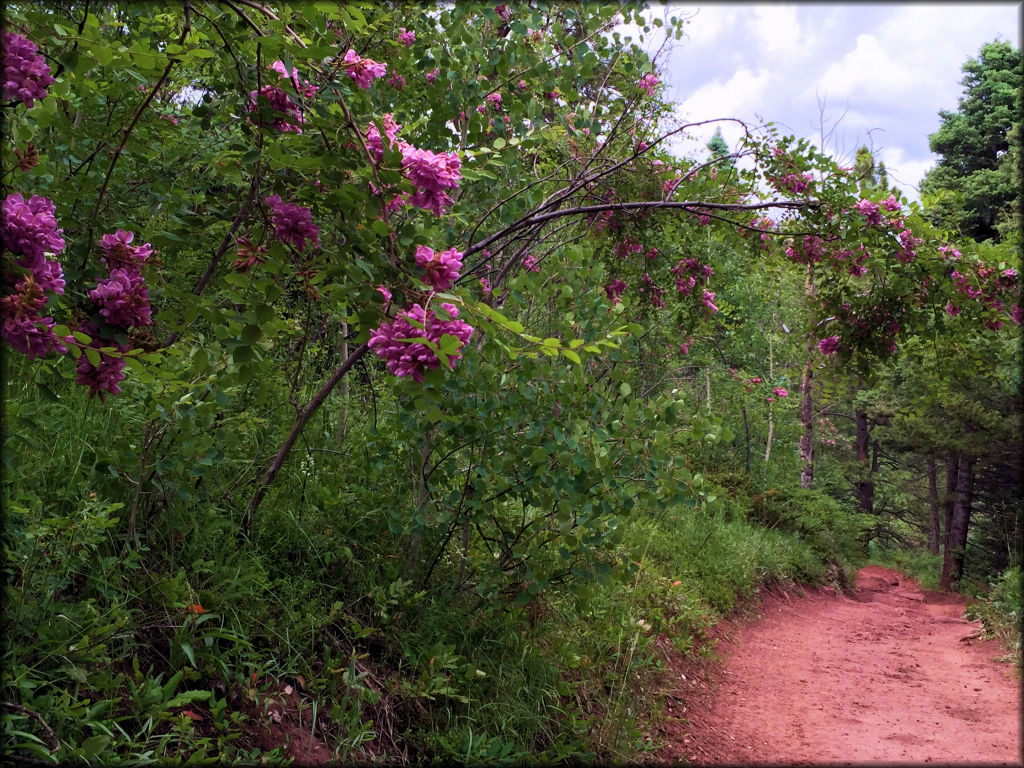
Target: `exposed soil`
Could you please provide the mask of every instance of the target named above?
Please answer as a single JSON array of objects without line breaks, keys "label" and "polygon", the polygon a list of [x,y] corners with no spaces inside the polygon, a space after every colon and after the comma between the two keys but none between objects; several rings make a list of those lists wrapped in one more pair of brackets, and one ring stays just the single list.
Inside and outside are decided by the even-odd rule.
[{"label": "exposed soil", "polygon": [[964,601],[958,596],[924,590],[899,572],[870,565],[859,572],[853,597],[822,590],[764,596],[756,623],[733,622],[719,626],[721,664],[679,662],[675,671],[677,693],[668,697],[662,739],[669,743],[656,759],[697,765],[910,763],[1022,765],[1020,675],[1012,664],[993,660],[1006,652],[994,642],[977,638],[980,623],[962,619]]}]

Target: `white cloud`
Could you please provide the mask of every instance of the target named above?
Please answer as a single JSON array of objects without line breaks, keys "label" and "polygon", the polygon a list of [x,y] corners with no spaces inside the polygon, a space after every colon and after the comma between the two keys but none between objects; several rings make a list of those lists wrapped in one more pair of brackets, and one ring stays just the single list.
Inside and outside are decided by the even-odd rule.
[{"label": "white cloud", "polygon": [[927,66],[921,58],[904,55],[894,57],[889,46],[884,46],[874,34],[859,34],[854,48],[841,59],[831,64],[802,95],[805,99],[815,93],[826,93],[831,97],[866,103],[896,104],[932,89],[936,86],[934,68]]},{"label": "white cloud", "polygon": [[755,7],[753,14],[747,16],[747,23],[752,29],[759,45],[759,53],[772,59],[776,66],[782,66],[807,58],[817,46],[818,40],[817,36],[802,28],[797,18],[796,6],[770,5]]}]

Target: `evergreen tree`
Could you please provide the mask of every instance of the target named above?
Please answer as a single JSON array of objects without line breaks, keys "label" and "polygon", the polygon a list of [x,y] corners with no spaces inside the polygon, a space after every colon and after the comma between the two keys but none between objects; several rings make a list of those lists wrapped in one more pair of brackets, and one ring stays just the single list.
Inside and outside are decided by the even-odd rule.
[{"label": "evergreen tree", "polygon": [[1016,206],[1018,188],[1013,170],[1019,149],[1011,139],[1011,131],[1019,135],[1021,111],[1022,54],[1005,42],[994,42],[982,46],[978,59],[970,58],[962,67],[964,92],[956,112],[940,111],[942,123],[938,131],[929,137],[931,151],[941,156],[938,163],[923,179],[921,189],[932,220],[937,224],[956,229],[979,242],[989,239],[1000,241],[1013,229],[1013,220],[1019,221],[1019,210]]}]

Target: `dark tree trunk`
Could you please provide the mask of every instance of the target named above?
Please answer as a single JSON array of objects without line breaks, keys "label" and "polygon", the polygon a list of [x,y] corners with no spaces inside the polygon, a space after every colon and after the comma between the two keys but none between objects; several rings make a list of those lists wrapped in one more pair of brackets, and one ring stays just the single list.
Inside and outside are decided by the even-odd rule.
[{"label": "dark tree trunk", "polygon": [[968,535],[970,523],[973,491],[973,474],[975,458],[961,454],[957,476],[957,492],[955,496],[953,520],[953,527],[955,532],[954,545],[952,582],[958,582],[963,578]]},{"label": "dark tree trunk", "polygon": [[868,456],[870,437],[867,412],[860,409],[855,409],[856,441],[856,452],[859,476],[856,485],[856,493],[859,511],[867,513],[873,513],[874,482],[872,478],[874,463],[869,463]]},{"label": "dark tree trunk", "polygon": [[930,519],[929,546],[929,552],[935,556],[940,552],[940,531],[939,500],[937,486],[937,477],[936,464],[933,457],[928,457],[927,472],[929,488]]},{"label": "dark tree trunk", "polygon": [[943,502],[944,512],[944,524],[943,529],[945,533],[943,545],[943,563],[940,578],[940,589],[947,591],[951,590],[953,569],[953,552],[954,548],[953,537],[954,498],[956,493],[957,483],[958,455],[954,454],[946,457],[946,469],[945,494]]}]

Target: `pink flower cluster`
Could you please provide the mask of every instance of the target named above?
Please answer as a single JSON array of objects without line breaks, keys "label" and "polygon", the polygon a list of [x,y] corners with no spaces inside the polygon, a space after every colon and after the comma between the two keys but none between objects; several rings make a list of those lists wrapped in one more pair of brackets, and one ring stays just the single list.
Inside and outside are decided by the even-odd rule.
[{"label": "pink flower cluster", "polygon": [[616,244],[614,251],[616,255],[623,259],[627,259],[632,254],[638,254],[643,252],[643,246],[639,243],[629,238],[627,238]]},{"label": "pink flower cluster", "polygon": [[457,188],[461,179],[460,160],[456,152],[446,153],[435,153],[429,150],[418,149],[404,143],[400,143],[402,154],[402,167],[406,176],[417,189],[408,200],[410,204],[433,212],[437,216],[441,216],[453,202],[446,190]]},{"label": "pink flower cluster", "polygon": [[57,254],[66,246],[55,218],[55,207],[49,199],[33,195],[27,202],[19,193],[12,193],[5,199],[2,207],[3,217],[0,227],[0,244],[13,257],[13,263],[28,273],[13,281],[13,291],[0,300],[0,315],[3,321],[0,333],[10,346],[28,356],[30,360],[44,356],[54,349],[62,353],[67,350],[53,331],[54,323],[53,318],[40,316],[48,300],[47,294],[63,295],[65,283],[61,263],[47,258],[46,253]]},{"label": "pink flower cluster", "polygon": [[399,312],[396,318],[371,331],[368,346],[380,357],[386,361],[387,368],[396,376],[403,377],[408,376],[421,383],[425,372],[440,367],[440,360],[432,349],[421,341],[412,341],[416,339],[426,339],[435,344],[440,344],[444,335],[454,336],[459,342],[459,351],[448,356],[449,367],[453,369],[457,360],[461,358],[461,349],[472,337],[474,329],[459,318],[459,311],[453,304],[443,303],[442,308],[451,319],[443,320],[431,310],[426,310],[418,304]]},{"label": "pink flower cluster", "polygon": [[836,353],[839,347],[839,335],[834,335],[820,340],[818,346],[819,351],[824,355],[830,355]]},{"label": "pink flower cluster", "polygon": [[274,194],[264,199],[264,203],[272,209],[272,220],[275,230],[275,237],[283,242],[289,243],[301,252],[305,250],[307,240],[318,248],[320,244],[318,227],[312,223],[312,214],[310,209],[293,203],[284,203],[279,195]]},{"label": "pink flower cluster", "polygon": [[779,191],[785,190],[797,195],[807,190],[813,182],[813,175],[809,173],[788,173],[788,174],[769,179]]},{"label": "pink flower cluster", "polygon": [[425,270],[424,281],[438,291],[446,291],[450,289],[459,276],[462,265],[462,253],[453,248],[436,253],[429,247],[418,245],[415,252],[416,264]]},{"label": "pink flower cluster", "polygon": [[527,254],[522,260],[521,263],[525,271],[530,272],[535,272],[539,273],[541,271],[537,261],[536,257],[531,254]]},{"label": "pink flower cluster", "polygon": [[664,297],[665,289],[657,285],[646,271],[641,278],[640,294],[647,298],[651,305],[657,307],[665,307]]},{"label": "pink flower cluster", "polygon": [[54,81],[51,68],[46,62],[35,43],[19,34],[4,30],[0,39],[2,44],[3,88],[3,99],[9,101],[20,101],[28,108],[33,108],[35,99],[45,99],[47,89]]},{"label": "pink flower cluster", "polygon": [[386,74],[386,65],[369,59],[361,58],[353,49],[349,49],[345,55],[343,61],[346,66],[349,76],[354,80],[357,87],[365,90],[370,87],[374,79],[382,77]]},{"label": "pink flower cluster", "polygon": [[705,284],[713,274],[713,268],[709,265],[701,264],[697,259],[687,258],[679,261],[670,270],[675,277],[675,284],[676,290],[684,295],[690,295],[698,283]]},{"label": "pink flower cluster", "polygon": [[402,27],[396,40],[402,45],[406,47],[410,47],[415,43],[416,37],[415,32]]},{"label": "pink flower cluster", "polygon": [[604,290],[609,300],[614,304],[620,303],[620,296],[624,293],[628,286],[627,283],[620,279],[616,279],[605,286]]},{"label": "pink flower cluster", "polygon": [[902,247],[895,254],[896,258],[901,262],[907,264],[912,263],[916,257],[916,247],[922,243],[924,239],[915,237],[911,230],[907,229],[900,232],[898,236]]},{"label": "pink flower cluster", "polygon": [[638,84],[639,88],[649,96],[653,96],[655,92],[655,88],[660,82],[658,78],[652,73],[646,73],[640,80]]},{"label": "pink flower cluster", "polygon": [[867,226],[881,226],[883,222],[883,218],[878,205],[867,199],[862,199],[854,206],[858,212],[865,217]]},{"label": "pink flower cluster", "polygon": [[434,84],[439,73],[439,68],[436,68],[430,72],[426,73],[425,78],[429,84]]},{"label": "pink flower cluster", "polygon": [[[123,331],[135,326],[151,324],[151,309],[148,292],[140,267],[153,254],[150,243],[133,246],[134,232],[119,229],[115,233],[102,235],[99,242],[103,254],[100,260],[110,269],[107,279],[97,279],[97,287],[89,292],[105,323]],[[90,396],[97,395],[103,400],[106,393],[119,394],[119,384],[124,378],[125,359],[99,351],[100,363],[95,367],[84,354],[79,357],[76,367],[76,383],[90,388]],[[129,346],[101,336],[99,326],[88,320],[81,329],[91,337],[90,348],[113,346],[123,353],[129,350]]]},{"label": "pink flower cluster", "polygon": [[[250,93],[249,104],[249,121],[253,122],[252,114],[260,112],[259,98],[264,97],[274,114],[273,120],[269,123],[269,127],[280,132],[289,132],[302,133],[301,124],[305,121],[300,106],[293,101],[283,89],[276,85],[268,84]],[[311,97],[319,90],[308,81],[300,83],[296,67],[289,74],[282,61],[278,60],[272,64],[271,69],[279,74],[279,80],[290,80],[297,93],[306,98]]]}]

